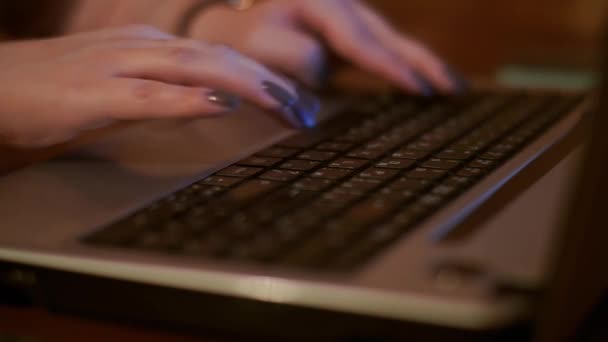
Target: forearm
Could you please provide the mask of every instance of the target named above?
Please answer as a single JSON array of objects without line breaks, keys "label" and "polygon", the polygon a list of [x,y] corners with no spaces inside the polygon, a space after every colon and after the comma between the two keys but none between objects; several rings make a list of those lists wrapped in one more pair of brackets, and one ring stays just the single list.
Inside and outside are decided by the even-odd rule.
[{"label": "forearm", "polygon": [[76,32],[89,31],[106,27],[110,27],[121,26],[131,24],[145,24],[152,25],[163,30],[174,33],[179,23],[185,12],[199,0],[106,0],[102,1],[98,0],[79,0],[75,8],[73,17],[66,27],[66,32],[71,33]]}]

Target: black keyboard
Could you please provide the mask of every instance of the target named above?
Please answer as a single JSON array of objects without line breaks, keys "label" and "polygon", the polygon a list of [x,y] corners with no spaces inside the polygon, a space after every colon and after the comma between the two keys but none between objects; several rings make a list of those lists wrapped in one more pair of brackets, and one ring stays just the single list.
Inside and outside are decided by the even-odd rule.
[{"label": "black keyboard", "polygon": [[343,114],[317,128],[304,131],[189,186],[83,239],[88,244],[217,259],[332,270],[351,269],[361,265],[412,230],[424,220],[485,177],[582,101],[582,97],[550,94],[502,93],[481,93],[453,99],[422,100],[395,95],[356,100]]}]

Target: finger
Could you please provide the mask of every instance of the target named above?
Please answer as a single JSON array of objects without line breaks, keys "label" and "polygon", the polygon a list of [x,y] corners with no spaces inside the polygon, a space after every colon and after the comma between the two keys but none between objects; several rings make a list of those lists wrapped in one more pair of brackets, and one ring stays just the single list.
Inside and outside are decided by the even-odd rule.
[{"label": "finger", "polygon": [[405,37],[394,30],[382,17],[366,6],[356,2],[357,11],[370,28],[382,42],[385,47],[394,51],[400,58],[403,64],[412,66],[415,69],[425,78],[431,81],[434,87],[445,93],[450,93],[458,91],[457,87],[444,63],[435,55],[422,45],[409,38]]},{"label": "finger", "polygon": [[204,45],[197,44],[193,41],[191,47],[183,47],[184,42],[178,42],[182,45],[163,44],[158,47],[125,49],[115,52],[120,71],[117,75],[123,77],[148,79],[175,84],[218,89],[234,94],[252,102],[264,108],[281,112],[286,120],[293,125],[299,126],[300,122],[291,109],[297,102],[295,87],[284,79],[255,62],[225,47],[210,48]]},{"label": "finger", "polygon": [[[260,32],[259,37],[264,37],[264,39],[255,40],[251,43],[256,47],[252,51],[251,55],[254,59],[264,61],[266,65],[285,74],[298,79],[308,86],[317,86],[321,84],[326,77],[327,64],[327,58],[325,50],[321,42],[310,35],[295,30],[289,27],[279,30],[275,26],[261,29],[273,32]],[[267,37],[272,37],[272,39],[267,39]]]},{"label": "finger", "polygon": [[351,2],[341,1],[307,1],[298,3],[301,7],[298,12],[304,22],[319,32],[336,52],[345,58],[352,61],[367,70],[375,73],[395,83],[405,90],[420,94],[428,95],[430,89],[420,80],[415,71],[408,66],[404,66],[395,55],[384,47],[371,31],[367,29],[366,25],[357,14]]},{"label": "finger", "polygon": [[[171,34],[158,29],[149,25],[134,24],[120,27],[114,27],[92,32],[100,38],[113,39],[138,39],[161,40],[174,40],[178,38]],[[81,35],[88,35],[86,32]]]},{"label": "finger", "polygon": [[134,120],[172,118],[213,117],[229,112],[238,106],[238,98],[227,93],[206,88],[187,87],[149,80],[116,78],[104,85],[104,91],[99,92],[97,107],[101,109],[101,119],[126,120]]}]

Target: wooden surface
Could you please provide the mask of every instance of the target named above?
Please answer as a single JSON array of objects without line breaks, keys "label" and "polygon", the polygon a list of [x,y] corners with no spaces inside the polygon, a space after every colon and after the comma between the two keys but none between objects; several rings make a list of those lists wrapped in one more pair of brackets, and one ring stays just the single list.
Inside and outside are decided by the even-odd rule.
[{"label": "wooden surface", "polygon": [[[465,0],[452,1],[440,0],[372,0],[381,10],[389,14],[398,26],[431,46],[455,65],[469,74],[491,75],[501,65],[512,63],[542,64],[560,66],[593,66],[601,14],[602,0],[513,0],[509,1]],[[4,335],[17,335],[33,337],[37,340],[50,341],[107,341],[111,340],[144,341],[193,341],[197,339],[159,332],[50,314],[39,310],[19,310],[0,307],[0,342]],[[34,151],[24,151],[0,146],[0,171],[24,165],[29,162],[47,158],[63,150],[66,146]]]}]

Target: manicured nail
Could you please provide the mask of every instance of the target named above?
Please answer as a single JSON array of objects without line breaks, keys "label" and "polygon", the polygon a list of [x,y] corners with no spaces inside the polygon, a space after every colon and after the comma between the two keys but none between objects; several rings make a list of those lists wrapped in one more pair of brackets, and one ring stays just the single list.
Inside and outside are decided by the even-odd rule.
[{"label": "manicured nail", "polygon": [[212,103],[230,110],[235,109],[240,106],[240,99],[236,96],[222,91],[216,90],[211,90],[206,93],[207,100]]},{"label": "manicured nail", "polygon": [[297,101],[297,99],[289,93],[286,89],[279,85],[273,82],[269,81],[263,81],[262,85],[264,90],[273,98],[283,107],[290,107],[294,105]]},{"label": "manicured nail", "polygon": [[412,74],[418,86],[418,88],[421,94],[422,95],[426,97],[431,97],[435,96],[435,90],[431,83],[424,77],[416,71],[412,71]]},{"label": "manicured nail", "polygon": [[467,93],[470,89],[470,83],[463,77],[461,73],[460,73],[450,66],[446,65],[445,70],[447,74],[451,80],[456,93],[461,94]]},{"label": "manicured nail", "polygon": [[294,110],[300,121],[304,126],[308,128],[312,128],[316,126],[318,121],[317,115],[321,108],[321,102],[319,98],[311,92],[298,86],[297,91],[298,97],[298,101],[294,107]]},{"label": "manicured nail", "polygon": [[289,120],[292,125],[298,128],[304,126],[304,120],[302,120],[301,114],[298,108],[298,98],[290,94],[286,89],[279,85],[273,82],[269,81],[263,81],[262,85],[264,90],[274,99],[280,104],[280,109],[286,116],[287,120]]}]

